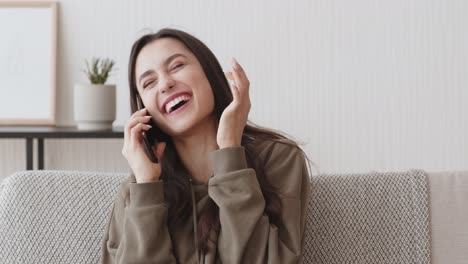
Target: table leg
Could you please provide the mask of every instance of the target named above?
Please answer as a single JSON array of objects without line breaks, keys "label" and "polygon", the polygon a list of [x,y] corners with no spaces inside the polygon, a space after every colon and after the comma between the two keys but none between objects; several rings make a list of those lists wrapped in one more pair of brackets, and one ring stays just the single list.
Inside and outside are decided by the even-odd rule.
[{"label": "table leg", "polygon": [[43,138],[39,138],[37,139],[38,143],[38,168],[39,170],[43,170],[44,168],[44,151]]},{"label": "table leg", "polygon": [[26,138],[26,170],[33,170],[33,138],[28,138],[30,137]]}]

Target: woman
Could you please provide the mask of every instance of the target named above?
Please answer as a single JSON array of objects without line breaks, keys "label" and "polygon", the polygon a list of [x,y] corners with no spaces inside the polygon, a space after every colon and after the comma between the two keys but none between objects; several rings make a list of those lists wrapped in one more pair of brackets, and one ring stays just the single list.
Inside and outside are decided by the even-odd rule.
[{"label": "woman", "polygon": [[[143,36],[133,44],[129,64],[129,81],[132,115],[126,124],[124,142],[122,153],[127,160],[133,173],[123,184],[115,200],[102,245],[102,263],[296,263],[301,257],[309,189],[309,178],[305,154],[293,141],[273,131],[248,125],[247,121],[250,108],[249,81],[242,67],[233,59],[232,71],[224,73],[213,53],[198,39],[183,31],[166,28],[155,33]],[[154,163],[145,152],[142,137],[143,130],[147,133],[158,163]],[[145,108],[137,110],[137,100],[141,100]],[[226,77],[234,83],[230,87]]]}]

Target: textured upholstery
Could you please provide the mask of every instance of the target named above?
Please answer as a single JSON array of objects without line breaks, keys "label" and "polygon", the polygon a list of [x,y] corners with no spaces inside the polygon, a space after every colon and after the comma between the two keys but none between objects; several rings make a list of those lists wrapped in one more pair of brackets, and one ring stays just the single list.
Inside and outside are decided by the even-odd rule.
[{"label": "textured upholstery", "polygon": [[[427,180],[423,171],[412,170],[405,172],[322,175],[313,177],[306,242],[305,263],[429,263],[429,250]],[[0,263],[99,263],[100,243],[114,197],[121,182],[127,178],[128,174],[68,171],[22,171],[8,177],[0,184]]]},{"label": "textured upholstery", "polygon": [[100,243],[111,206],[121,180],[126,178],[125,174],[98,173],[70,171],[25,171],[16,173],[2,181],[0,192],[0,263],[98,263],[100,251]]},{"label": "textured upholstery", "polygon": [[361,264],[390,263],[430,263],[429,216],[428,183],[426,173],[421,170],[407,170],[409,171],[377,173],[373,172],[358,174],[322,174],[317,177],[313,177],[305,244],[304,263],[357,263]]}]

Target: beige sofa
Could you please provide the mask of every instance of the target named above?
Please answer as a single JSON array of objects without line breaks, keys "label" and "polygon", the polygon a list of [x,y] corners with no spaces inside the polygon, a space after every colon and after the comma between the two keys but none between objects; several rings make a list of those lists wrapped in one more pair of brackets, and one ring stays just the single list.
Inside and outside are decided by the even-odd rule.
[{"label": "beige sofa", "polygon": [[444,263],[457,264],[468,263],[468,171],[448,171],[444,172],[428,172],[430,195],[430,214],[431,230],[431,251],[432,263]]},{"label": "beige sofa", "polygon": [[[468,171],[424,172],[393,172],[379,173],[374,171],[358,174],[319,175],[312,177],[312,193],[309,211],[312,222],[308,223],[308,233],[305,263],[426,263],[455,264],[468,263]],[[121,182],[127,178],[128,174],[71,171],[22,171],[9,176],[0,185],[0,263],[99,263],[100,243],[114,197]],[[402,205],[409,206],[401,211]],[[419,175],[416,181],[414,175]],[[406,218],[402,218],[403,211]]]}]

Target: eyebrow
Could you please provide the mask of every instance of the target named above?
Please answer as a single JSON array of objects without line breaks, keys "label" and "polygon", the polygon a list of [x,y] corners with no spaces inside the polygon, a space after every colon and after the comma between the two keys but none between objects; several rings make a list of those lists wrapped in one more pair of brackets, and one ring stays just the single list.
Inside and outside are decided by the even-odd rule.
[{"label": "eyebrow", "polygon": [[[185,58],[187,58],[188,57],[183,54],[179,53],[176,53],[170,56],[164,61],[164,65],[167,66],[171,61],[177,57],[181,56]],[[154,70],[148,70],[141,74],[139,78],[138,83],[141,83],[142,79],[151,74],[154,73]]]}]

